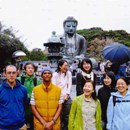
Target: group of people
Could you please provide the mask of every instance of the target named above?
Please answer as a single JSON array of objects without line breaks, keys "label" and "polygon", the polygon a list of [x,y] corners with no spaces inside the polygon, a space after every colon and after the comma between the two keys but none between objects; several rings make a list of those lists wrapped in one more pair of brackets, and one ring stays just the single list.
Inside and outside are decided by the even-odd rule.
[{"label": "group of people", "polygon": [[[5,80],[2,81],[2,85],[0,87],[0,130],[27,130],[27,129],[31,130],[35,129],[36,130],[60,130],[61,126],[60,123],[60,119],[64,120],[63,121],[62,129],[67,129],[68,118],[68,114],[70,107],[71,102],[70,95],[69,97],[72,84],[72,80],[71,73],[68,71],[67,73],[68,66],[67,62],[61,61],[58,65],[57,70],[53,76],[52,70],[48,67],[43,68],[43,69],[41,73],[42,81],[37,77],[34,76],[35,68],[34,64],[30,62],[26,63],[24,67],[25,71],[25,75],[20,77],[17,77],[18,73],[17,67],[13,65],[7,65],[4,70]],[[52,77],[54,78],[55,84],[52,83]],[[62,110],[62,106],[67,109],[64,111]],[[66,111],[68,108],[68,112]],[[58,75],[58,80],[57,78]],[[59,84],[58,86],[56,85]]]},{"label": "group of people", "polygon": [[17,68],[13,65],[7,65],[4,70],[4,74],[6,78],[2,83],[0,87],[0,130],[38,130],[95,130],[130,130],[130,124],[128,123],[130,119],[130,115],[129,111],[130,107],[130,93],[128,90],[128,82],[123,76],[115,80],[115,76],[113,72],[108,71],[103,74],[103,87],[100,88],[96,94],[96,75],[92,69],[92,63],[90,59],[83,59],[81,63],[81,71],[77,73],[76,80],[76,97],[72,100],[70,96],[72,84],[72,75],[69,69],[69,65],[66,60],[62,59],[58,63],[56,71],[53,73],[50,67],[46,67],[42,69],[41,74],[42,80],[35,76],[35,66],[32,62],[27,62],[24,67],[25,71],[26,72],[24,76],[17,77]]},{"label": "group of people", "polygon": [[60,36],[60,40],[65,45],[62,49],[63,54],[64,58],[69,58],[70,61],[78,56],[83,59],[80,64],[80,69],[77,73],[74,66],[73,76],[76,72],[76,97],[72,100],[70,96],[71,92],[72,82],[72,74],[69,70],[69,63],[64,59],[59,60],[56,71],[53,73],[50,67],[44,67],[41,71],[41,79],[35,75],[35,66],[32,62],[27,62],[24,67],[25,75],[19,76],[18,78],[18,71],[16,66],[12,65],[7,65],[4,70],[4,74],[5,78],[2,82],[0,89],[0,130],[66,130],[124,130],[130,130],[130,93],[128,90],[128,81],[123,77],[119,77],[115,79],[115,75],[110,68],[111,64],[107,64],[107,71],[104,71],[103,64],[100,65],[101,69],[103,73],[103,85],[96,94],[96,82],[97,78],[94,72],[91,60],[86,58],[86,52],[87,44],[86,39],[82,36],[76,33],[76,29],[79,21],[72,17],[68,17],[63,24],[64,30],[64,34]]},{"label": "group of people", "polygon": [[69,65],[67,61],[62,58],[58,63],[56,71],[52,72],[51,68],[47,67],[43,68],[41,72],[41,76],[42,80],[35,76],[35,66],[32,62],[27,62],[24,67],[25,71],[25,75],[23,76],[17,77],[17,68],[13,65],[7,65],[4,70],[5,79],[0,87],[0,130],[38,130],[95,130],[123,130],[121,129],[130,130],[130,124],[128,123],[130,119],[130,115],[129,111],[130,107],[130,93],[128,90],[128,82],[123,76],[115,80],[115,76],[113,72],[108,71],[103,74],[103,85],[96,94],[96,75],[93,71],[92,63],[90,59],[85,58],[81,62],[81,71],[77,73],[76,78],[76,97],[72,100],[70,96],[72,84],[72,75],[69,69]]},{"label": "group of people", "polygon": [[[128,130],[130,129],[130,125],[128,122],[130,118],[130,112],[129,114],[130,104],[130,100],[128,88],[129,84],[127,78],[126,80],[125,76],[121,76],[117,78],[114,72],[110,70],[105,71],[103,74],[103,85],[98,91],[96,96],[93,95],[95,95],[95,91],[96,79],[97,78],[92,69],[92,63],[90,59],[83,59],[81,63],[81,72],[77,73],[76,80],[76,89],[77,95],[73,101],[72,104],[70,113],[69,124],[70,130],[78,129],[89,130],[124,130],[122,129]],[[96,105],[93,104],[93,101],[95,101]]]}]

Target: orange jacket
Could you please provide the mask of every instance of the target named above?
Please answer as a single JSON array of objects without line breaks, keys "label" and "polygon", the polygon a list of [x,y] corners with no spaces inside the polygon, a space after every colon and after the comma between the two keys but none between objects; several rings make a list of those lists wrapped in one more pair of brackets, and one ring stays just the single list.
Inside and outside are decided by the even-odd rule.
[{"label": "orange jacket", "polygon": [[[59,103],[59,101],[61,93],[61,89],[53,84],[51,83],[47,89],[44,85],[44,84],[39,85],[33,88],[35,89],[33,89],[34,95],[34,99],[36,104],[36,108],[39,113],[43,118],[46,122],[48,122],[52,121],[53,117],[54,117],[58,107]],[[44,129],[43,125],[39,122],[35,116],[34,117],[34,126],[36,130],[44,130]],[[60,116],[57,120],[56,124],[53,126],[53,130],[60,130]]]}]

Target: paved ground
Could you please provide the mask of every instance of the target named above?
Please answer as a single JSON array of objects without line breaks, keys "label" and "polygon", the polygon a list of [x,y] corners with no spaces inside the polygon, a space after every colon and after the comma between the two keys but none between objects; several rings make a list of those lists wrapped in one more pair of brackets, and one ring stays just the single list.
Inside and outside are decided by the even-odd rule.
[{"label": "paved ground", "polygon": [[[76,95],[76,85],[72,85],[71,94],[70,95],[72,99],[73,100]],[[102,85],[96,85],[96,92],[98,92],[98,89],[102,87]]]}]

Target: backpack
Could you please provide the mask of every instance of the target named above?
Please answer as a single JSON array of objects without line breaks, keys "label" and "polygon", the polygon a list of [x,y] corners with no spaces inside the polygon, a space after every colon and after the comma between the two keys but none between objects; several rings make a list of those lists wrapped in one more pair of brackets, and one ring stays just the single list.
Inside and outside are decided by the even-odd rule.
[{"label": "backpack", "polygon": [[113,96],[113,104],[115,107],[116,103],[116,96]]},{"label": "backpack", "polygon": [[119,103],[124,102],[130,102],[130,100],[116,100],[116,96],[113,96],[113,104],[115,107],[117,101]]},{"label": "backpack", "polygon": [[[38,85],[37,84],[37,78],[35,77],[34,76],[33,81],[34,86]],[[25,77],[23,75],[21,78],[21,84],[24,85],[25,79]]]}]

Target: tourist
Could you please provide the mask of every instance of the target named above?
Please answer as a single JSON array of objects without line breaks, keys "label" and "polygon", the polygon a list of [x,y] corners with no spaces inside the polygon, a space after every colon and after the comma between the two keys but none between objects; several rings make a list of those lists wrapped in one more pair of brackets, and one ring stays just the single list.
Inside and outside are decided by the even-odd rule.
[{"label": "tourist", "polygon": [[68,69],[68,62],[65,60],[63,59],[59,61],[58,64],[56,72],[53,73],[52,82],[53,83],[57,86],[58,86],[62,89],[63,99],[64,100],[63,105],[61,116],[61,126],[62,130],[68,130],[67,125],[68,127],[68,118],[71,106],[71,102],[72,102],[70,97],[70,93],[72,85],[72,75],[70,71]]},{"label": "tourist", "polygon": [[86,80],[90,79],[95,82],[94,83],[96,86],[96,75],[92,70],[93,66],[92,68],[92,63],[90,59],[85,58],[85,59],[82,60],[81,65],[81,72],[77,73],[76,80],[76,94],[77,96],[83,94],[83,87],[86,82]]},{"label": "tourist", "polygon": [[21,84],[16,78],[18,73],[17,70],[16,66],[12,65],[7,65],[4,70],[4,74],[6,78],[2,83],[2,85],[0,87],[0,130],[27,130],[27,127],[25,123],[25,111],[27,104],[28,101],[27,92],[26,88],[22,85]]},{"label": "tourist", "polygon": [[108,103],[111,93],[111,92],[115,92],[115,78],[114,73],[110,71],[109,73],[109,71],[104,74],[103,75],[103,87],[101,87],[98,91],[98,99],[100,100],[102,113],[102,124],[103,130],[108,130],[106,129],[107,119],[107,114],[106,116]]},{"label": "tourist", "polygon": [[[42,83],[41,79],[35,76],[35,65],[31,62],[27,62],[24,67],[25,73],[25,75],[23,75],[17,78],[18,79],[20,80],[21,84],[25,86],[27,88],[29,101],[30,101],[32,91],[33,87],[34,87]],[[33,115],[31,109],[30,104],[28,104],[28,108],[26,110],[26,115],[25,115],[27,127],[28,127],[28,130],[32,130],[34,129],[33,120]]]},{"label": "tourist", "polygon": [[108,123],[107,124],[107,130],[130,130],[130,122],[129,124],[130,118],[130,92],[128,90],[128,81],[123,77],[121,77],[117,80],[116,87],[118,91],[116,93],[112,93],[108,103],[107,114],[107,119]]},{"label": "tourist", "polygon": [[31,105],[32,111],[34,115],[34,129],[37,130],[60,130],[60,115],[62,108],[63,97],[61,95],[61,90],[58,86],[54,85],[51,81],[52,75],[52,70],[48,67],[44,67],[41,73],[42,80],[43,78],[43,83],[33,88],[33,90],[30,103]]},{"label": "tourist", "polygon": [[101,121],[101,112],[100,101],[97,99],[96,94],[94,82],[90,80],[87,80],[83,88],[84,93],[82,95],[78,96],[75,97],[72,103],[72,104],[69,117],[69,126],[68,124],[69,130],[102,130]]}]

